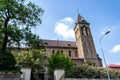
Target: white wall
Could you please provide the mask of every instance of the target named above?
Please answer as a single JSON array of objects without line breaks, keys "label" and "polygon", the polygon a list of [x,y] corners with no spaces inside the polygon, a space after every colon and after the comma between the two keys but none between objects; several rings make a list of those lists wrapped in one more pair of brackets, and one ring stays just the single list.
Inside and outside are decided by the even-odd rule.
[{"label": "white wall", "polygon": [[21,71],[23,75],[20,77],[22,77],[26,80],[30,80],[31,74],[31,68],[21,68]]},{"label": "white wall", "polygon": [[64,80],[65,75],[64,77],[65,74],[65,71],[62,69],[57,69],[55,70],[54,71],[54,79],[57,80]]}]

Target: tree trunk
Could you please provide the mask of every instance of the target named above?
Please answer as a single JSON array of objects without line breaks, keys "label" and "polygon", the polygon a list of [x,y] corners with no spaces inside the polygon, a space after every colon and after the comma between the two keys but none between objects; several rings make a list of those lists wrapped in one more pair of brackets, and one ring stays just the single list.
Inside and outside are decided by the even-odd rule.
[{"label": "tree trunk", "polygon": [[2,47],[2,52],[5,52],[6,50],[8,40],[8,36],[6,30],[4,33],[4,37]]},{"label": "tree trunk", "polygon": [[8,33],[7,28],[8,22],[10,18],[11,17],[7,17],[5,20],[4,25],[4,30],[5,28],[3,35],[4,33],[4,37],[2,47],[2,52],[5,52],[6,50],[8,39]]}]

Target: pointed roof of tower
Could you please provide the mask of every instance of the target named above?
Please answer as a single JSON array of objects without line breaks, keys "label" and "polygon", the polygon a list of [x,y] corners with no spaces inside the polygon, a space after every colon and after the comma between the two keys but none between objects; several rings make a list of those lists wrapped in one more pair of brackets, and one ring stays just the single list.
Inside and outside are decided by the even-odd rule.
[{"label": "pointed roof of tower", "polygon": [[81,24],[88,24],[89,26],[89,23],[78,13],[77,21],[76,21],[74,29],[75,31],[76,25],[80,23]]},{"label": "pointed roof of tower", "polygon": [[77,23],[81,22],[85,23],[89,23],[78,13]]}]

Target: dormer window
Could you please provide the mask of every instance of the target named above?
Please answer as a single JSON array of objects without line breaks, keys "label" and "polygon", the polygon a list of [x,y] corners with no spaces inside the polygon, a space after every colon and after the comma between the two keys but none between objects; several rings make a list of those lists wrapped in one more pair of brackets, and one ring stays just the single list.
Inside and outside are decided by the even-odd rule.
[{"label": "dormer window", "polygon": [[85,22],[85,20],[82,20],[82,22]]},{"label": "dormer window", "polygon": [[43,44],[48,45],[48,43],[46,42]]},{"label": "dormer window", "polygon": [[71,46],[71,44],[68,44],[68,46]]}]

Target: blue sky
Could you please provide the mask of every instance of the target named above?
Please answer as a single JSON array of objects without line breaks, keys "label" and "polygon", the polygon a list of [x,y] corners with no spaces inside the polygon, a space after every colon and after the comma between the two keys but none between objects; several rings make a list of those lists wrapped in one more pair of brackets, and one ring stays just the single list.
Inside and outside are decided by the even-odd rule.
[{"label": "blue sky", "polygon": [[120,64],[120,0],[29,0],[35,3],[37,5],[43,8],[45,11],[44,15],[42,17],[42,24],[38,25],[33,31],[41,37],[39,38],[46,39],[53,39],[58,40],[56,39],[63,40],[75,41],[73,30],[74,26],[75,23],[77,18],[78,12],[90,23],[90,26],[94,41],[96,49],[97,52],[102,59],[103,59],[100,48],[99,41],[100,37],[107,31],[110,30],[111,32],[102,39],[102,46],[103,50],[106,60],[107,64]]}]

